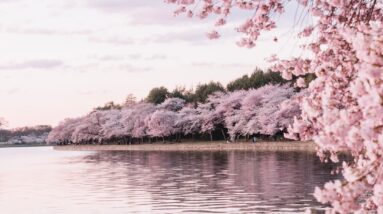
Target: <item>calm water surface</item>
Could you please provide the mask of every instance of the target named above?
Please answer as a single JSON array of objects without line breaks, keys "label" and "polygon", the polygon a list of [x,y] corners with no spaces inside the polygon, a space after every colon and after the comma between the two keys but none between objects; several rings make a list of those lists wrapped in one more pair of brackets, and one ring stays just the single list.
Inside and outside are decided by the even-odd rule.
[{"label": "calm water surface", "polygon": [[49,147],[34,147],[30,148],[0,148],[0,212],[5,214],[12,213],[47,213],[51,214],[68,213],[104,213],[108,214],[121,213],[292,213],[303,212],[306,207],[321,207],[315,201],[312,195],[315,186],[322,185],[334,177],[330,175],[331,167],[320,163],[314,154],[298,152],[146,152],[112,151],[108,152],[56,151]]}]

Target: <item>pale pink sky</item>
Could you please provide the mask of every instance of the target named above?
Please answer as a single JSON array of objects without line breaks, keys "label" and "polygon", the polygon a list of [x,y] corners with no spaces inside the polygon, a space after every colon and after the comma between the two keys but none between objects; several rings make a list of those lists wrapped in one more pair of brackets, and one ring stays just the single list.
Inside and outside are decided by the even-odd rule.
[{"label": "pale pink sky", "polygon": [[[1,102],[0,107],[0,117],[4,117],[9,123],[8,128],[31,125],[44,124],[56,125],[59,121],[67,117],[75,117],[85,114],[93,108],[109,101],[122,102],[128,93],[133,93],[139,98],[144,98],[150,89],[157,86],[164,86],[172,90],[179,84],[189,88],[210,80],[219,81],[224,84],[233,79],[252,72],[255,67],[268,67],[263,60],[275,51],[286,56],[293,54],[296,44],[293,36],[285,36],[278,44],[272,43],[273,33],[264,35],[257,47],[251,50],[237,47],[234,42],[241,36],[233,30],[241,17],[234,15],[233,23],[223,29],[224,35],[222,39],[211,41],[205,37],[205,33],[211,29],[213,22],[203,22],[182,17],[173,17],[174,6],[165,4],[161,0],[12,0],[0,0],[0,91]],[[288,32],[288,28],[282,29],[278,33]]]}]

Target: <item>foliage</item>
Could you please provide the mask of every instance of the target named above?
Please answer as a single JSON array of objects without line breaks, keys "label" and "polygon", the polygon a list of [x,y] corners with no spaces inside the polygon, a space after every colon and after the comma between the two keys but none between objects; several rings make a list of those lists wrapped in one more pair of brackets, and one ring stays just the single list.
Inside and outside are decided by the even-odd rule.
[{"label": "foliage", "polygon": [[93,109],[96,111],[102,111],[114,109],[121,109],[121,105],[117,104],[112,101],[105,103],[104,106],[100,106]]},{"label": "foliage", "polygon": [[269,72],[264,72],[261,70],[257,69],[257,70],[253,72],[250,76],[246,75],[242,76],[242,77],[228,83],[227,88],[228,91],[244,90],[255,89],[263,86],[269,84],[283,84],[287,82],[285,79],[283,79],[279,72],[267,71]]},{"label": "foliage", "polygon": [[195,95],[192,89],[188,90],[184,87],[178,86],[171,92],[170,92],[168,97],[171,98],[179,98],[185,100],[187,104],[188,103],[193,102],[195,99]]},{"label": "foliage", "polygon": [[197,102],[205,102],[205,101],[208,97],[210,95],[216,92],[220,92],[218,91],[224,92],[225,90],[223,86],[218,82],[212,82],[205,84],[201,84],[197,85],[195,92],[195,97],[194,101]]},{"label": "foliage", "polygon": [[165,100],[169,95],[168,89],[164,87],[155,87],[157,88],[153,88],[149,93],[146,99],[147,102],[151,103],[156,104],[156,105],[161,103],[165,101]]}]

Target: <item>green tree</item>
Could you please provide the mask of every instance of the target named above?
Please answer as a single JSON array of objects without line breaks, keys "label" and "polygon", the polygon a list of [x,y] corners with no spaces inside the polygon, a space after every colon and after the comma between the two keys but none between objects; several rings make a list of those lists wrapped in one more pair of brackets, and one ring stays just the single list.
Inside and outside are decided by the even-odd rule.
[{"label": "green tree", "polygon": [[112,101],[105,103],[104,106],[100,106],[93,109],[95,110],[99,110],[103,111],[113,109],[121,109],[121,105],[117,104]]},{"label": "green tree", "polygon": [[270,71],[264,72],[260,69],[256,69],[250,76],[246,75],[243,76],[231,82],[227,85],[227,90],[229,91],[242,90],[246,90],[254,88],[255,89],[263,86],[269,84],[281,84],[289,82],[285,80],[284,80],[280,74],[279,72],[274,72]]},{"label": "green tree", "polygon": [[157,105],[165,101],[166,97],[167,99],[169,95],[168,89],[164,87],[157,87],[155,88],[154,88],[150,91],[148,97],[147,95],[146,101]]},{"label": "green tree", "polygon": [[316,75],[312,73],[310,73],[303,76],[304,80],[305,78],[306,88],[309,84],[309,83],[316,79]]},{"label": "green tree", "polygon": [[172,98],[178,98],[186,100],[185,99],[185,95],[186,91],[185,87],[181,86],[176,86],[176,88],[171,92],[170,92],[168,96]]},{"label": "green tree", "polygon": [[242,76],[242,77],[228,83],[227,88],[228,91],[232,91],[244,89],[246,90],[250,88],[251,88],[250,83],[250,79],[248,75],[247,75]]},{"label": "green tree", "polygon": [[199,84],[196,88],[194,97],[194,101],[197,102],[205,102],[205,101],[209,95],[214,93],[215,92],[220,91],[224,92],[225,90],[225,89],[219,82],[215,82],[211,81],[210,83],[206,84]]},{"label": "green tree", "polygon": [[193,102],[194,100],[195,94],[193,93],[193,89],[188,90],[183,86],[177,86],[173,91],[169,93],[169,97],[174,98],[179,98],[184,100],[188,103]]},{"label": "green tree", "polygon": [[283,78],[280,73],[281,72],[273,72],[269,70],[270,71],[265,72],[261,71],[263,75],[262,81],[260,81],[261,86],[259,86],[259,87],[263,86],[267,84],[283,84],[288,82],[287,80],[283,79]]}]

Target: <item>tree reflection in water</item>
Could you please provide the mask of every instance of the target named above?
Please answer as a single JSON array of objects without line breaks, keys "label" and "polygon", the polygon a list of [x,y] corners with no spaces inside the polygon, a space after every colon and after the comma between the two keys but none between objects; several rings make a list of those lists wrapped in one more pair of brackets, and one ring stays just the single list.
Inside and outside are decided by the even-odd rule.
[{"label": "tree reflection in water", "polygon": [[112,192],[112,200],[119,200],[125,206],[131,209],[150,208],[151,211],[164,212],[247,212],[291,212],[304,211],[306,207],[314,207],[319,208],[320,204],[316,203],[312,195],[315,186],[321,186],[327,181],[336,177],[330,173],[334,166],[322,164],[313,153],[301,152],[256,152],[252,151],[246,152],[240,151],[218,152],[168,152],[104,151],[81,157],[82,160],[71,160],[71,162],[86,162],[86,171],[79,172],[81,177],[79,185],[86,183],[92,188],[92,192],[99,193],[106,191]]}]

